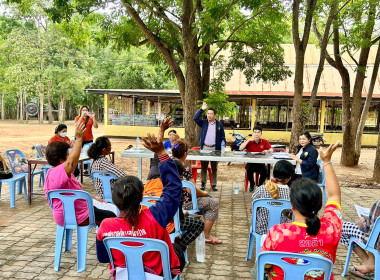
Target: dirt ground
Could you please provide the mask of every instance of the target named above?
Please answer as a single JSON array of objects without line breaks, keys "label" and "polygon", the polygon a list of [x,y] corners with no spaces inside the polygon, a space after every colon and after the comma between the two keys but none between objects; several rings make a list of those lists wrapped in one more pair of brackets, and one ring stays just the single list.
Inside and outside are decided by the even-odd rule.
[{"label": "dirt ground", "polygon": [[[35,157],[31,148],[34,144],[41,143],[47,145],[48,141],[54,134],[54,129],[59,123],[38,125],[36,121],[31,121],[27,124],[21,124],[17,121],[10,121],[0,121],[0,152],[10,149],[19,149],[29,158]],[[341,152],[340,147],[333,157],[334,166],[341,186],[357,187],[362,188],[380,188],[380,185],[372,183],[371,179],[373,171],[374,161],[376,152],[374,148],[364,148],[362,152],[359,165],[354,167],[344,167],[339,165]],[[129,139],[111,138],[112,146],[112,150],[115,151],[115,158],[116,164],[122,168],[128,174],[133,175],[137,174],[137,159],[128,159],[120,157],[121,152],[130,144],[135,145],[135,139]],[[234,163],[228,166],[227,163],[220,163],[218,178],[222,181],[231,181],[231,183],[238,181],[242,183],[244,179],[243,164]],[[104,135],[104,124],[100,123],[98,129],[93,129],[94,138]],[[74,121],[66,122],[68,129],[68,136],[71,140],[74,135]],[[149,160],[143,159],[143,178],[146,178],[149,168]]]}]

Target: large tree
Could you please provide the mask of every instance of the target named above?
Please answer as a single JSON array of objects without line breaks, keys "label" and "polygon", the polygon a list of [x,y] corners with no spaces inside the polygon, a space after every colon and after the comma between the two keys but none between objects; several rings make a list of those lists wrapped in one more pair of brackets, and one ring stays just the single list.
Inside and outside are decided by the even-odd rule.
[{"label": "large tree", "polygon": [[[342,101],[343,123],[343,143],[341,159],[341,164],[348,166],[352,166],[358,163],[358,155],[355,156],[355,138],[358,132],[359,124],[363,107],[362,102],[362,94],[364,82],[366,75],[369,53],[371,46],[379,40],[378,30],[374,28],[376,23],[379,19],[379,0],[364,0],[342,3],[344,6],[336,17],[333,23],[333,55],[326,53],[326,59],[330,65],[337,69],[340,75],[342,84]],[[342,57],[346,52],[356,64],[354,85],[351,92],[351,83],[350,74]],[[357,60],[352,53],[359,52],[359,57]]]},{"label": "large tree", "polygon": [[[134,0],[108,1],[106,6],[104,1],[94,0],[83,1],[75,0],[54,0],[52,6],[46,10],[54,21],[70,20],[73,14],[78,13],[83,16],[83,21],[99,22],[99,27],[93,35],[99,42],[113,41],[117,47],[125,48],[131,45],[137,46],[146,45],[151,49],[151,57],[154,62],[165,61],[176,78],[182,101],[184,105],[184,120],[187,140],[193,144],[198,140],[195,124],[192,119],[198,107],[198,102],[210,88],[210,75],[213,64],[223,65],[221,73],[225,79],[231,78],[233,69],[239,69],[245,73],[248,84],[254,80],[272,81],[276,82],[285,78],[290,73],[284,64],[282,50],[280,46],[282,35],[287,32],[281,0],[249,0],[199,0],[189,1],[157,0],[153,1],[141,0]],[[106,12],[100,15],[101,10]]]},{"label": "large tree", "polygon": [[[292,26],[293,42],[296,54],[295,59],[294,91],[293,108],[292,115],[293,119],[290,143],[290,151],[295,152],[298,142],[299,133],[303,130],[303,125],[306,121],[302,117],[302,100],[304,84],[303,85],[304,67],[304,63],[305,55],[308,44],[312,24],[313,14],[316,8],[317,0],[310,0],[304,1],[298,0],[294,0],[292,4]],[[299,26],[301,19],[304,23],[301,29]],[[302,34],[300,38],[300,33]]]}]

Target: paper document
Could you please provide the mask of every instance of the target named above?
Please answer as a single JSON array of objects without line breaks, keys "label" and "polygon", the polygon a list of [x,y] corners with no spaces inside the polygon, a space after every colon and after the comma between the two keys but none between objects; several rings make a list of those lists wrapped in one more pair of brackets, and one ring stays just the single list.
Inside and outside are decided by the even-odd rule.
[{"label": "paper document", "polygon": [[214,152],[211,150],[200,150],[200,153],[206,153],[206,154]]},{"label": "paper document", "polygon": [[368,208],[363,207],[356,204],[354,204],[356,211],[359,217],[369,217],[370,209]]},{"label": "paper document", "polygon": [[[124,268],[116,267],[116,275],[115,279],[118,280],[128,280],[128,277],[127,268]],[[164,278],[158,275],[156,275],[149,273],[145,272],[145,279],[148,280],[163,280]]]},{"label": "paper document", "polygon": [[244,151],[234,151],[234,153],[232,154],[237,155],[244,155],[247,153]]},{"label": "paper document", "polygon": [[101,209],[111,211],[112,211],[117,217],[119,212],[117,206],[111,203],[104,203],[100,202],[97,200],[93,199],[93,206],[99,209]]},{"label": "paper document", "polygon": [[289,153],[282,152],[278,152],[276,153],[272,153],[271,155],[276,159],[289,159],[290,157],[289,158]]}]

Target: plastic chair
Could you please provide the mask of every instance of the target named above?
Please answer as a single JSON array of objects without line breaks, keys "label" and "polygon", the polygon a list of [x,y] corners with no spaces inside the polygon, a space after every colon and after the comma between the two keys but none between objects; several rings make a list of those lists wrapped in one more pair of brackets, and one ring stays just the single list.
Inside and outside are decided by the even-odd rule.
[{"label": "plastic chair", "polygon": [[258,233],[256,233],[256,229],[257,211],[260,207],[268,209],[269,215],[268,220],[268,224],[267,233],[270,228],[277,224],[281,224],[281,215],[284,210],[291,209],[290,201],[282,199],[274,199],[264,198],[262,199],[258,199],[253,201],[252,206],[252,214],[250,231],[249,236],[249,241],[246,260],[250,260],[252,256],[253,246],[254,241],[256,238],[256,257],[259,255],[261,248],[260,244],[262,235]]},{"label": "plastic chair", "polygon": [[[195,164],[193,160],[191,160],[191,165],[193,178],[195,183],[196,183],[197,177],[197,173],[198,169],[201,169],[201,161],[199,160],[197,160]],[[212,173],[211,168],[209,165],[207,169],[209,176],[210,185],[212,188]],[[193,147],[192,150],[200,150],[200,147]]]},{"label": "plastic chair", "polygon": [[16,186],[18,182],[19,184],[19,189],[22,189],[22,185],[24,188],[25,199],[28,199],[27,195],[26,184],[26,176],[21,174],[13,174],[13,177],[8,179],[0,179],[0,197],[1,195],[1,191],[2,183],[6,183],[9,185],[10,191],[9,189],[10,197],[10,208],[14,208],[15,206],[15,198]]},{"label": "plastic chair", "polygon": [[[87,244],[88,238],[88,232],[91,227],[96,227],[93,203],[91,195],[85,191],[65,189],[53,190],[48,192],[48,198],[51,206],[53,209],[53,199],[57,199],[61,200],[64,212],[64,226],[57,225],[54,267],[55,271],[59,271],[60,267],[61,255],[64,236],[66,232],[65,251],[71,250],[71,243],[73,231],[75,228],[77,231],[77,272],[81,272],[85,271],[86,265]],[[74,202],[78,199],[86,200],[89,214],[89,225],[85,226],[78,226],[75,213]]]},{"label": "plastic chair", "polygon": [[192,202],[192,209],[190,210],[185,210],[191,214],[195,214],[195,213],[199,212],[197,199],[196,192],[196,187],[191,182],[184,180],[182,180],[182,188],[189,188],[191,192]]},{"label": "plastic chair", "polygon": [[[284,280],[304,280],[305,274],[309,271],[324,271],[324,280],[329,280],[333,269],[333,265],[332,261],[324,257],[308,254],[302,254],[281,252],[269,251],[259,253],[258,257],[257,274],[257,279],[264,279],[264,275],[265,265],[269,264],[278,266],[282,268],[284,272]],[[301,264],[292,264],[285,261],[284,258],[295,258],[304,260],[308,261]]]},{"label": "plastic chair", "polygon": [[353,237],[350,238],[349,243],[348,249],[347,256],[344,269],[342,275],[344,278],[347,273],[348,268],[353,248],[356,245],[360,246],[361,248],[370,252],[375,256],[375,275],[374,279],[379,279],[380,277],[380,255],[379,250],[375,248],[376,242],[380,234],[380,217],[378,217],[375,222],[375,224],[374,224],[367,243],[365,243]]},{"label": "plastic chair", "polygon": [[111,184],[111,180],[118,180],[118,177],[117,177],[113,174],[109,172],[101,171],[98,171],[91,173],[92,178],[95,185],[95,180],[98,179],[101,181],[103,192],[103,199],[110,203],[113,203],[112,198]]},{"label": "plastic chair", "polygon": [[[86,156],[87,156],[87,152],[90,147],[95,143],[93,142],[85,144],[84,144],[82,148],[82,153]],[[82,165],[83,163],[83,169],[85,165],[88,165],[88,173],[91,174],[91,169],[92,159],[85,161],[83,161]],[[78,167],[80,170],[80,165],[78,162]]]},{"label": "plastic chair", "polygon": [[[47,156],[44,153],[45,150],[46,152],[46,146],[45,146],[41,144],[37,144],[31,148],[35,150],[36,150],[37,157],[40,158],[44,158]],[[51,165],[47,165],[43,164],[42,163],[41,168],[44,172],[43,174],[45,179],[46,178],[47,172],[52,166]]]},{"label": "plastic chair", "polygon": [[[21,159],[24,158],[26,159],[25,155],[19,150],[15,149],[11,150],[7,150],[5,153],[5,154],[7,157],[12,170],[13,174],[17,174],[24,175],[27,179],[28,177],[28,172],[24,172],[16,173],[14,169],[14,163],[16,159],[17,154]],[[40,175],[39,185],[41,188],[41,180],[43,185],[45,181],[43,170],[39,169],[36,170],[34,170],[32,174],[31,172],[32,179],[31,177],[31,189],[33,193],[33,186],[34,176],[39,175]],[[21,193],[21,187],[19,184],[18,193]]]},{"label": "plastic chair", "polygon": [[[111,250],[119,250],[124,254],[126,262],[126,268],[132,268],[127,270],[128,275],[128,279],[139,279],[146,280],[145,275],[143,261],[143,255],[147,252],[156,251],[160,253],[161,257],[163,272],[164,279],[172,280],[170,267],[169,250],[168,246],[165,242],[161,240],[148,238],[128,237],[108,237],[103,240],[104,244],[108,253],[112,268],[115,268],[112,256]],[[174,278],[175,279],[180,279],[180,274]],[[126,242],[133,243],[133,244],[125,244]],[[141,245],[135,244],[140,243]]]},{"label": "plastic chair", "polygon": [[[180,236],[185,233],[185,231],[181,231],[180,222],[179,209],[174,216],[173,218],[174,224],[175,227],[174,232],[170,233],[169,235],[172,243],[174,243],[176,237]],[[156,203],[151,201],[157,201],[161,198],[157,197],[144,196],[142,201],[139,205],[143,205],[149,208],[150,207]],[[188,263],[187,254],[187,249],[184,253],[186,262]]]},{"label": "plastic chair", "polygon": [[318,159],[320,160],[317,160],[317,164],[321,166],[321,172],[320,177],[317,184],[318,184],[318,186],[322,188],[324,203],[324,205],[326,205],[327,199],[325,183],[325,175],[323,163],[322,159]]}]

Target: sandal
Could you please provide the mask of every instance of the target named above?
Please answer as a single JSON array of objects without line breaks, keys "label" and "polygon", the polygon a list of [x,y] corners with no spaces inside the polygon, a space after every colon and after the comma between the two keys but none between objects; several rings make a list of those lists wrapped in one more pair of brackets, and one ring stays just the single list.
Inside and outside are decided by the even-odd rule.
[{"label": "sandal", "polygon": [[217,237],[213,236],[210,235],[208,238],[205,238],[205,243],[214,245],[218,245],[222,243],[222,240],[219,240]]},{"label": "sandal", "polygon": [[358,271],[354,268],[352,268],[348,270],[348,272],[354,275],[363,279],[369,280],[373,280],[375,279],[374,277],[374,273],[371,273],[363,274]]}]

